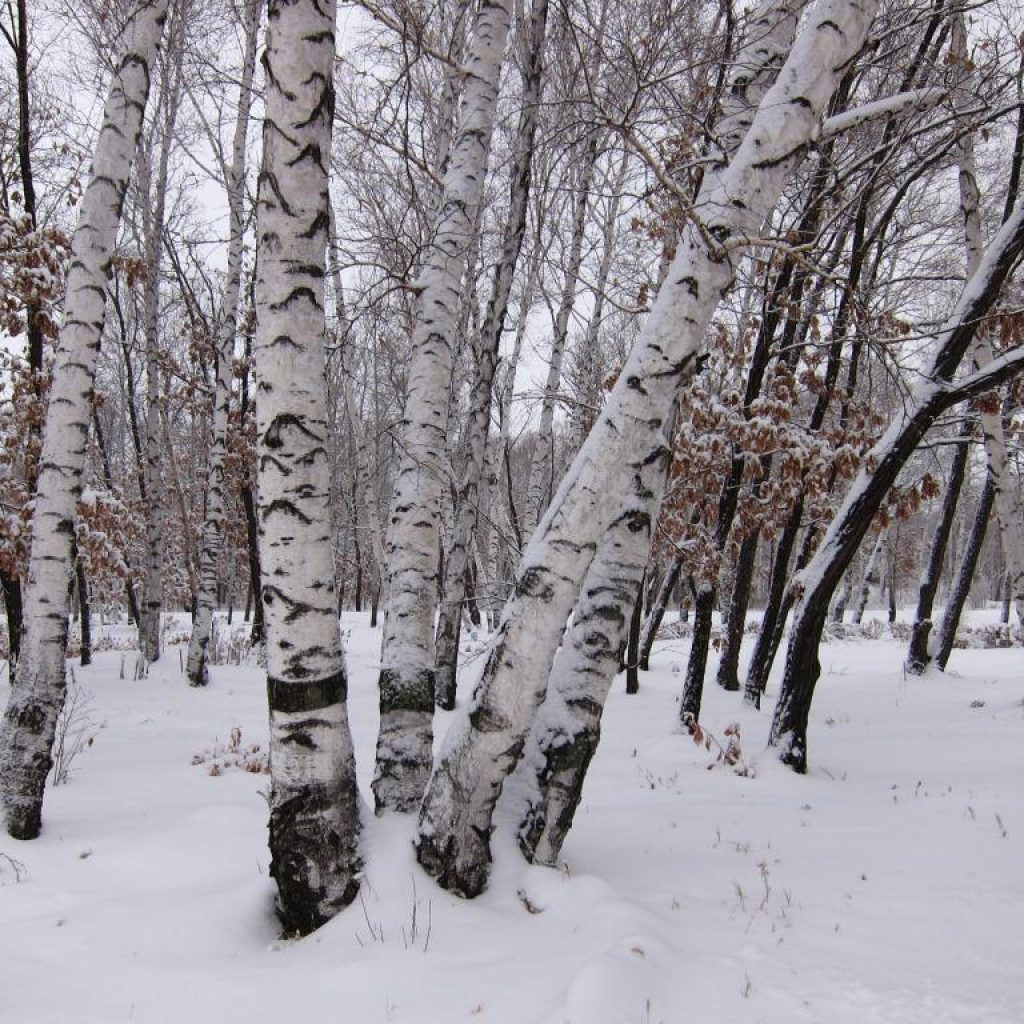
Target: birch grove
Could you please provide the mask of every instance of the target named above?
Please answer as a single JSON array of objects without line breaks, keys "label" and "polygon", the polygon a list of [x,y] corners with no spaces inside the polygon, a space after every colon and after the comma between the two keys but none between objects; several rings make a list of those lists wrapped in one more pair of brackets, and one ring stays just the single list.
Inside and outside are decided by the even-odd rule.
[{"label": "birch grove", "polygon": [[[192,683],[177,699],[207,703],[243,663],[266,668],[269,745],[254,737],[254,770],[268,770],[270,873],[284,935],[307,935],[344,912],[365,914],[382,836],[412,836],[417,868],[455,895],[475,898],[489,885],[492,835],[533,864],[557,867],[581,806],[614,686],[648,700],[644,671],[679,672],[681,692],[659,728],[664,742],[712,742],[703,709],[708,671],[764,732],[743,742],[805,773],[822,642],[868,636],[906,644],[908,673],[943,670],[965,641],[1018,648],[1024,637],[995,611],[1024,601],[1019,435],[1024,363],[1024,116],[1019,13],[985,0],[977,10],[916,0],[765,0],[749,10],[706,0],[407,2],[366,0],[342,11],[333,0],[139,0],[107,9],[19,6],[0,32],[13,61],[0,66],[0,577],[12,687],[0,735],[0,786],[10,835],[35,838],[65,696],[67,658],[123,652],[121,677],[156,702],[163,682]],[[81,60],[59,74],[28,29],[35,19],[81,43]],[[111,82],[101,124],[67,122],[56,99],[70,82],[86,111],[100,81]],[[359,729],[376,691],[380,730],[357,779],[348,693]],[[347,634],[378,628],[381,654],[345,659]],[[365,819],[362,783],[383,821]],[[92,168],[82,176],[76,153],[92,150]]]}]

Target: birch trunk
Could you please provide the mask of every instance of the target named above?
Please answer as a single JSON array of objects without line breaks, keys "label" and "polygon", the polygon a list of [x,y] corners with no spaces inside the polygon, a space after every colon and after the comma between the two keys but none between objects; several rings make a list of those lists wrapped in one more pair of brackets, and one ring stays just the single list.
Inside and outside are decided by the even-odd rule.
[{"label": "birch trunk", "polygon": [[[493,809],[505,779],[519,758],[569,614],[600,543],[614,546],[622,536],[649,530],[662,495],[671,449],[669,430],[679,389],[692,371],[714,311],[734,280],[730,240],[760,231],[803,149],[814,137],[819,120],[845,67],[858,54],[876,10],[875,0],[859,3],[834,0],[823,3],[807,21],[775,86],[767,92],[733,160],[722,173],[709,175],[695,206],[696,217],[684,226],[677,252],[640,335],[598,419],[528,545],[478,688],[464,716],[453,724],[421,812],[417,855],[425,869],[446,887],[466,895],[477,895],[486,883]],[[639,580],[642,565],[630,567]]]},{"label": "birch trunk", "polygon": [[470,553],[471,536],[478,513],[478,500],[485,463],[490,424],[494,377],[512,284],[526,229],[532,161],[538,111],[542,93],[542,64],[548,9],[548,0],[535,0],[529,23],[526,60],[523,72],[522,110],[515,140],[510,189],[510,204],[500,260],[495,269],[493,288],[482,329],[476,343],[476,372],[471,395],[465,466],[455,505],[455,517],[446,560],[442,598],[436,636],[436,703],[447,710],[455,707],[459,631]]},{"label": "birch trunk", "polygon": [[271,772],[270,819],[271,874],[277,883],[279,911],[287,931],[305,934],[320,926],[352,900],[357,892],[359,815],[354,753],[347,718],[347,676],[336,609],[329,502],[330,472],[326,441],[324,276],[328,226],[328,168],[333,110],[335,4],[330,0],[271,0],[266,41],[267,90],[259,194],[255,361],[259,400],[256,406],[260,543],[267,654]]},{"label": "birch trunk", "polygon": [[[1009,582],[1011,598],[1016,608],[1020,625],[1024,630],[1024,520],[1015,488],[1010,480],[1002,412],[1000,406],[986,403],[980,407],[979,416],[991,482],[994,489],[994,511]],[[964,220],[966,251],[966,271],[968,278],[976,271],[982,255],[983,247],[980,202],[973,134],[967,132],[957,146],[960,204]],[[953,18],[950,46],[950,58],[958,64],[968,66],[967,38],[963,11],[957,11]],[[987,332],[983,330],[979,335],[973,359],[975,369],[992,360],[992,349]],[[959,108],[964,104],[955,100],[954,105]]]},{"label": "birch trunk", "polygon": [[592,133],[583,150],[574,195],[571,236],[561,297],[554,321],[551,351],[539,423],[533,451],[522,533],[523,544],[528,542],[547,504],[554,485],[554,415],[557,402],[570,319],[575,302],[577,285],[581,268],[588,205],[598,156],[598,134]]},{"label": "birch trunk", "polygon": [[879,579],[877,567],[882,551],[885,539],[885,530],[879,532],[879,533],[868,560],[862,580],[857,603],[852,621],[856,626],[861,624],[872,587],[876,585]]},{"label": "birch trunk", "polygon": [[466,62],[467,74],[456,136],[444,178],[444,186],[431,246],[419,279],[409,367],[409,387],[401,428],[402,443],[385,553],[388,578],[381,671],[379,680],[381,721],[373,786],[377,810],[413,811],[420,801],[431,770],[435,661],[433,624],[438,568],[441,488],[446,480],[444,454],[448,393],[451,376],[462,272],[479,209],[495,115],[499,76],[509,27],[511,0],[484,0],[477,12]]},{"label": "birch trunk", "polygon": [[67,271],[63,321],[58,341],[34,512],[34,532],[25,596],[24,636],[10,698],[0,730],[0,774],[8,832],[15,838],[34,839],[40,831],[42,801],[56,725],[66,692],[65,655],[74,564],[74,522],[84,467],[96,366],[104,318],[106,286],[124,198],[141,130],[152,68],[166,17],[167,0],[137,3],[121,34],[122,48],[107,99]]},{"label": "birch trunk", "polygon": [[[168,42],[168,58],[164,63],[157,114],[161,119],[160,131],[156,133],[159,144],[156,167],[152,166],[153,145],[144,148],[140,161],[140,186],[146,275],[143,299],[143,309],[147,379],[144,463],[146,506],[146,554],[139,636],[142,664],[152,663],[160,657],[163,578],[163,526],[164,502],[161,463],[162,438],[161,434],[159,313],[161,264],[169,161],[181,90],[182,69],[181,58],[171,61],[173,42]],[[171,40],[177,40],[184,11],[172,15]]]},{"label": "birch trunk", "polygon": [[239,311],[245,225],[244,212],[247,131],[250,113],[258,31],[262,5],[258,0],[247,0],[244,15],[244,58],[232,147],[232,161],[226,177],[229,212],[229,240],[227,270],[216,349],[216,380],[210,444],[209,481],[197,574],[198,580],[196,611],[188,652],[187,675],[192,686],[206,685],[208,681],[207,650],[210,638],[218,582],[217,563],[223,535],[224,497],[224,470],[227,453],[227,436],[232,374],[232,363]]},{"label": "birch trunk", "polygon": [[[636,693],[636,659],[644,573],[650,545],[650,528],[655,512],[647,519],[637,515],[625,530],[612,532],[608,540],[599,540],[595,556],[586,573],[582,600],[575,610],[569,634],[548,681],[547,695],[528,738],[533,791],[520,832],[520,845],[527,857],[549,865],[556,861],[581,796],[584,779],[599,739],[601,714],[630,629],[634,647],[627,657],[627,692]],[[780,36],[772,36],[781,46],[790,43],[796,22],[783,6],[781,13],[769,4],[752,28],[752,39],[771,67],[778,61],[778,46],[768,46],[761,28],[767,21]],[[749,126],[749,109],[735,95],[722,124],[727,128],[739,117]],[[758,77],[746,49],[738,62],[740,74]],[[650,481],[661,493],[665,485],[665,476]],[[721,162],[709,175],[710,186],[721,169]],[[770,68],[764,68],[759,80],[763,85]],[[666,436],[675,433],[670,423]]]}]

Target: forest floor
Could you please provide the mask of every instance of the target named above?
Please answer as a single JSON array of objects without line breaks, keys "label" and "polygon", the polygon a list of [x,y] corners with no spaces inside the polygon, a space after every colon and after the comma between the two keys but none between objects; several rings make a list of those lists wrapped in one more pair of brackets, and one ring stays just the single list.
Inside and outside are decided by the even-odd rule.
[{"label": "forest floor", "polygon": [[[314,936],[297,942],[280,940],[267,870],[265,774],[259,773],[267,735],[263,676],[256,666],[215,666],[205,691],[186,686],[175,645],[141,682],[131,680],[134,654],[108,650],[74,675],[81,708],[66,737],[93,741],[72,760],[68,783],[48,790],[43,835],[31,844],[0,838],[0,1020],[5,1024],[255,1024],[286,1021],[356,1024],[680,1024],[695,1021],[837,1024],[1008,1024],[1024,1020],[1024,649],[955,651],[948,674],[904,677],[904,646],[887,639],[827,643],[810,733],[811,773],[796,777],[765,750],[772,695],[760,714],[708,681],[703,724],[720,742],[737,722],[746,776],[720,763],[675,726],[687,641],[661,643],[637,696],[624,695],[621,676],[608,705],[603,737],[560,871],[525,866],[509,837],[509,812],[498,827],[491,888],[473,903],[450,897],[417,869],[410,848],[411,822],[365,818],[365,879],[357,902]],[[379,640],[363,617],[347,614],[352,722],[367,805],[377,723],[374,669]],[[466,692],[481,661],[477,656],[466,668]]]}]

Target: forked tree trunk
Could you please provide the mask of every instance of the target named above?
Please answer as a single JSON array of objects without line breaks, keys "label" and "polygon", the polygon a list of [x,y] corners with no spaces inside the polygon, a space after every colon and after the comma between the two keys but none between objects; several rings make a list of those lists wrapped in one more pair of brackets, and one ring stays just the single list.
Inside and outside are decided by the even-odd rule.
[{"label": "forked tree trunk", "polygon": [[136,6],[122,33],[122,49],[108,95],[67,271],[63,320],[57,346],[34,513],[34,531],[25,598],[25,628],[22,648],[0,734],[0,782],[8,831],[14,838],[33,839],[40,832],[42,801],[56,725],[66,692],[65,657],[75,552],[74,522],[84,469],[97,358],[103,326],[107,281],[124,199],[143,120],[153,64],[166,16],[167,0],[143,1]]},{"label": "forked tree trunk", "polygon": [[[542,706],[532,726],[527,746],[533,788],[519,833],[523,855],[545,864],[555,863],[581,797],[584,779],[598,742],[604,703],[626,644],[627,693],[638,691],[637,666],[644,572],[650,544],[650,527],[656,514],[656,508],[631,508],[607,537],[599,541],[583,582],[581,600],[575,611],[568,638],[556,660]],[[789,39],[795,23],[784,4],[777,12],[770,2],[755,17],[748,46],[753,45],[773,66],[779,56],[774,47],[765,45],[764,26],[767,22]],[[749,108],[737,98],[746,90],[734,94],[721,128],[726,134],[737,119],[749,126]],[[748,48],[743,50],[737,63],[741,74],[758,77]],[[650,481],[651,493],[664,491],[665,474]],[[707,184],[713,185],[722,166],[722,161],[708,173]],[[670,439],[675,431],[670,421],[665,434]],[[667,460],[654,460],[667,473]]]},{"label": "forked tree trunk", "polygon": [[470,547],[486,454],[491,415],[493,383],[513,279],[526,230],[535,131],[542,90],[542,64],[548,9],[548,0],[535,0],[529,24],[526,59],[523,71],[523,104],[516,136],[510,188],[510,208],[503,241],[501,258],[495,269],[494,284],[482,329],[475,343],[476,372],[471,394],[465,466],[455,505],[454,523],[448,549],[436,637],[436,704],[448,710],[455,706],[460,623],[470,556]]},{"label": "forked tree trunk", "polygon": [[444,177],[444,186],[430,247],[418,283],[408,380],[409,386],[401,428],[402,442],[386,546],[388,580],[379,693],[381,719],[373,789],[378,811],[412,811],[418,806],[430,774],[435,685],[434,615],[438,574],[441,490],[445,479],[445,442],[447,410],[462,275],[480,205],[496,108],[499,76],[510,20],[511,0],[492,0],[477,9],[466,62],[467,75],[455,139]]},{"label": "forked tree trunk", "polygon": [[244,58],[232,149],[232,160],[226,179],[229,209],[229,239],[227,274],[222,297],[221,321],[218,328],[216,354],[216,379],[212,418],[206,511],[197,570],[198,581],[196,608],[187,660],[187,676],[193,687],[208,683],[207,647],[209,643],[218,581],[217,564],[223,535],[224,497],[224,473],[232,376],[232,363],[240,299],[244,233],[245,154],[258,31],[262,4],[256,0],[246,0],[244,19]]},{"label": "forked tree trunk", "polygon": [[966,417],[959,432],[959,440],[954,454],[939,521],[935,530],[927,564],[918,589],[918,602],[906,662],[907,671],[915,675],[923,674],[932,657],[930,644],[934,603],[942,573],[945,556],[966,473],[973,421]]},{"label": "forked tree trunk", "polygon": [[[845,66],[858,54],[876,10],[875,0],[825,0],[807,20],[775,85],[765,96],[739,149],[722,175],[708,175],[696,205],[697,218],[684,225],[676,255],[640,335],[593,428],[528,545],[479,685],[465,716],[453,723],[421,811],[417,848],[420,864],[443,885],[464,895],[478,894],[486,884],[493,810],[504,781],[517,762],[547,680],[567,620],[599,546],[610,551],[627,536],[650,530],[661,498],[671,452],[670,428],[679,390],[692,371],[714,311],[734,279],[730,250],[720,244],[739,234],[756,234],[773,208],[794,165],[813,134]],[[647,552],[620,569],[639,582]]]},{"label": "forked tree trunk", "polygon": [[279,911],[287,932],[308,933],[327,921],[356,896],[359,870],[359,813],[354,754],[347,716],[347,678],[336,606],[329,503],[330,477],[326,432],[324,275],[328,228],[328,166],[333,112],[334,0],[271,0],[265,52],[267,87],[259,197],[255,361],[259,398],[256,408],[262,593],[266,622],[271,774],[270,817],[271,874],[277,883]]}]

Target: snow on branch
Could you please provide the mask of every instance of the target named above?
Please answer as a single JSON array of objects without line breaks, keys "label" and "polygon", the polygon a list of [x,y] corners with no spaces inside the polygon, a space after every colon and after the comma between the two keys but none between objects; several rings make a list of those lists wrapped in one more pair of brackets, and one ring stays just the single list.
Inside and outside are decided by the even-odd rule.
[{"label": "snow on branch", "polygon": [[927,87],[900,93],[878,100],[861,105],[826,119],[822,124],[821,139],[832,137],[881,117],[898,115],[911,111],[922,111],[938,104],[948,95],[948,90],[937,87]]}]

